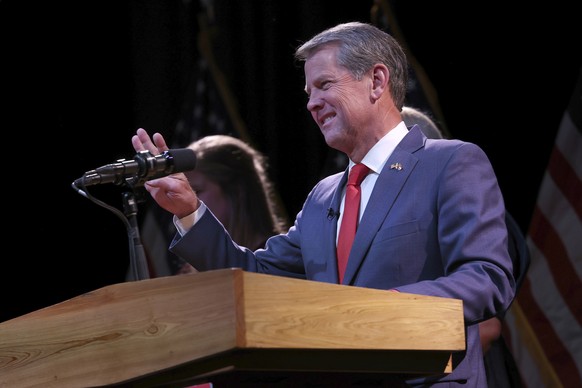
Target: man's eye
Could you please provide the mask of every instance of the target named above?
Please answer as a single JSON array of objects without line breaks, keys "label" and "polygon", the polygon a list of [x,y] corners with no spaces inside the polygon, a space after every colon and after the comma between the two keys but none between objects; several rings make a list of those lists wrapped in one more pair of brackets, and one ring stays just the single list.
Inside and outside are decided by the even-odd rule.
[{"label": "man's eye", "polygon": [[322,83],[321,88],[323,90],[329,90],[333,86],[334,82],[330,81],[327,81]]}]

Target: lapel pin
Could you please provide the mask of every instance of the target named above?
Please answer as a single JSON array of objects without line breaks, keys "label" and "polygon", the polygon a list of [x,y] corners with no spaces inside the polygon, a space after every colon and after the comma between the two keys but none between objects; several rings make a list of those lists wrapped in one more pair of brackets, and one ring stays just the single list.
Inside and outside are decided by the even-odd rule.
[{"label": "lapel pin", "polygon": [[395,163],[391,164],[390,169],[394,169],[399,171],[403,168],[401,163],[397,162],[399,163]]}]

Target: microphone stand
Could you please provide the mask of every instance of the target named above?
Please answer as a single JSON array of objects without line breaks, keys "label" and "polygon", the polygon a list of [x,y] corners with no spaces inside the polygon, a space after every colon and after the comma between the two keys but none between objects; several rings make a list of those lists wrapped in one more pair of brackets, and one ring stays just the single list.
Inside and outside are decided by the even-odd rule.
[{"label": "microphone stand", "polygon": [[[138,202],[145,202],[146,191],[144,184],[147,180],[168,175],[173,172],[187,171],[194,169],[196,162],[196,155],[191,149],[185,148],[184,149],[170,150],[165,151],[159,155],[154,156],[150,151],[139,151],[132,161],[121,160],[116,163],[111,164],[86,172],[83,176],[72,183],[72,188],[80,194],[117,215],[126,226],[128,235],[130,250],[130,265],[126,277],[127,281],[146,279],[150,278],[147,260],[140,236],[137,217]],[[128,186],[131,190],[123,193],[123,201],[124,215],[120,210],[105,203],[95,198],[86,191],[85,186],[93,185],[103,183],[111,183]]]},{"label": "microphone stand", "polygon": [[128,233],[130,256],[130,265],[127,280],[130,281],[149,279],[150,277],[147,260],[144,248],[141,240],[137,218],[138,204],[134,192],[125,192],[122,194],[124,213],[129,222]]},{"label": "microphone stand", "polygon": [[137,216],[138,204],[146,201],[145,199],[147,192],[144,186],[147,177],[135,175],[127,178],[123,181],[115,182],[118,185],[122,185],[130,189],[122,193],[123,205],[124,212],[99,200],[91,195],[85,188],[85,176],[73,182],[72,186],[75,191],[99,205],[111,211],[120,218],[126,227],[129,241],[130,261],[129,268],[126,277],[126,281],[132,281],[148,279],[150,278],[147,259],[140,235]]}]

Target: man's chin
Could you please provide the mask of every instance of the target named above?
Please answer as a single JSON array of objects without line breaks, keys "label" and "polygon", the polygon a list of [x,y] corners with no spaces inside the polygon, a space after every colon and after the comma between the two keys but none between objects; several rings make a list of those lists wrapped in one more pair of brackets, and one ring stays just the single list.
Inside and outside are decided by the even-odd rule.
[{"label": "man's chin", "polygon": [[327,130],[329,131],[322,131],[326,144],[330,147],[342,152],[344,152],[342,148],[342,141],[340,136],[338,136],[336,132],[332,130]]}]

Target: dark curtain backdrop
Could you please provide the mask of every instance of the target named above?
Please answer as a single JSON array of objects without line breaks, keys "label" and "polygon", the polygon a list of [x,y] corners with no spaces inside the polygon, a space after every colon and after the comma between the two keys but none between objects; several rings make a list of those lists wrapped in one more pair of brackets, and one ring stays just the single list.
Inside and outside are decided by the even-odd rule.
[{"label": "dark curtain backdrop", "polygon": [[[138,127],[161,132],[173,142],[176,124],[189,111],[185,104],[197,74],[196,64],[200,56],[197,45],[202,9],[195,1],[25,2],[0,0],[0,21],[2,52],[2,129],[4,144],[4,242],[0,322],[107,285],[124,281],[129,256],[126,230],[118,217],[75,192],[70,183],[88,170],[134,155],[129,139]],[[523,7],[512,11],[499,4],[473,2],[461,5],[406,0],[391,3],[408,46],[434,84],[450,136],[478,143],[490,155],[510,211],[526,231],[555,135],[581,65],[579,13],[569,3],[552,2],[543,7]],[[305,107],[303,69],[293,61],[294,47],[317,32],[338,23],[352,20],[369,21],[373,1],[352,1],[339,6],[336,1],[215,0],[210,26],[213,55],[232,95],[232,100],[253,144],[269,157],[270,173],[291,218],[296,214],[310,189],[324,172],[328,149]],[[103,184],[90,190],[93,195],[112,206],[120,207],[123,188]],[[140,207],[140,217],[149,204]]]}]

